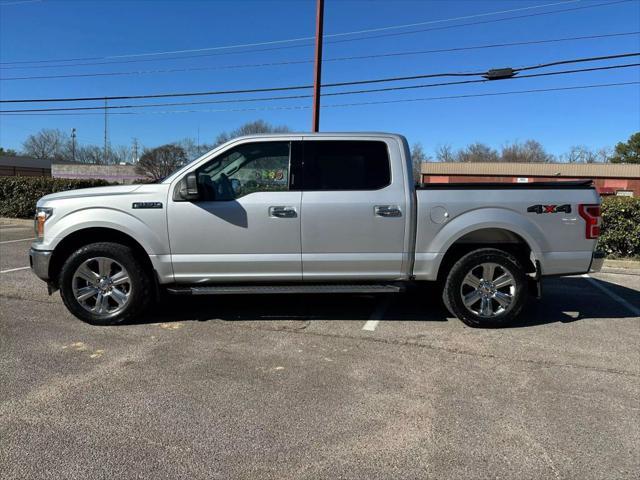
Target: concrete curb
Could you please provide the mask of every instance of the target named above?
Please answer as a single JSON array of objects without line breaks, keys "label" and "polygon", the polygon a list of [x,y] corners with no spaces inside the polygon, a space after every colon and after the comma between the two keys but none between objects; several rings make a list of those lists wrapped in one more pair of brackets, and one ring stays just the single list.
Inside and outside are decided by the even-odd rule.
[{"label": "concrete curb", "polygon": [[33,227],[33,219],[10,218],[4,217],[0,217],[0,227]]},{"label": "concrete curb", "polygon": [[616,269],[621,269],[640,270],[640,261],[634,260],[630,260],[622,259],[618,260],[610,259],[606,259],[604,263],[603,268]]}]

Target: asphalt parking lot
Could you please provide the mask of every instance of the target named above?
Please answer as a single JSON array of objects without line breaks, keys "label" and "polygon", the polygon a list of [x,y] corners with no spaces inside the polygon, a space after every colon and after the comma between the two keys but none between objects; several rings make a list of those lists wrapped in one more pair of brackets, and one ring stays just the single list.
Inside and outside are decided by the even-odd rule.
[{"label": "asphalt parking lot", "polygon": [[27,226],[0,225],[0,478],[367,478],[422,478],[613,479],[638,478],[640,456],[640,275],[611,273],[546,280],[543,301],[531,301],[519,325],[501,330],[473,330],[447,315],[434,289],[417,290],[400,296],[236,296],[200,298],[170,298],[137,324],[105,328],[88,326],[67,313],[58,295],[47,296],[45,285],[29,272],[26,254],[33,229]]}]

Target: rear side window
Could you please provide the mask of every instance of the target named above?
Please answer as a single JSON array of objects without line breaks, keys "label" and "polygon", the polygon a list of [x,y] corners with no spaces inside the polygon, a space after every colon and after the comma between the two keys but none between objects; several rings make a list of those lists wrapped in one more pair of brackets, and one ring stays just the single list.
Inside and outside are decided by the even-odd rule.
[{"label": "rear side window", "polygon": [[388,151],[386,143],[378,141],[319,141],[304,141],[303,189],[319,191],[352,190],[377,190],[388,186],[391,182],[391,175]]}]

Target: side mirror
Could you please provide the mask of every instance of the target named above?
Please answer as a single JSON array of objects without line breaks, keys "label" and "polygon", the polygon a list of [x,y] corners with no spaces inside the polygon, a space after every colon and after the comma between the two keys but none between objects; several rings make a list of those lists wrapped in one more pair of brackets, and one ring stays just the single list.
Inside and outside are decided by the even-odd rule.
[{"label": "side mirror", "polygon": [[186,175],[180,182],[179,191],[179,195],[182,200],[190,201],[194,201],[200,199],[200,194],[198,186],[197,177],[196,173],[192,172]]}]

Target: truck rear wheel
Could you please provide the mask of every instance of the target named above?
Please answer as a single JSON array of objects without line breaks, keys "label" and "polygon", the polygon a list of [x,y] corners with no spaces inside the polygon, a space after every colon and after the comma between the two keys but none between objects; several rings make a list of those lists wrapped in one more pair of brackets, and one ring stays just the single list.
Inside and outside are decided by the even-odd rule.
[{"label": "truck rear wheel", "polygon": [[71,313],[83,321],[95,325],[112,325],[121,323],[142,313],[148,305],[152,296],[152,283],[148,273],[129,247],[117,243],[105,242],[86,245],[71,254],[62,267],[60,275],[60,290],[63,301]]},{"label": "truck rear wheel", "polygon": [[515,257],[502,250],[486,248],[470,252],[457,261],[448,273],[443,292],[443,301],[450,312],[469,326],[476,327],[498,327],[507,326],[518,316],[527,300],[528,292],[526,275],[521,265]]}]

